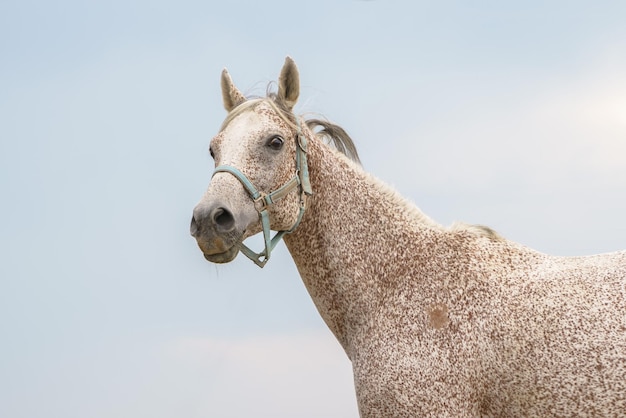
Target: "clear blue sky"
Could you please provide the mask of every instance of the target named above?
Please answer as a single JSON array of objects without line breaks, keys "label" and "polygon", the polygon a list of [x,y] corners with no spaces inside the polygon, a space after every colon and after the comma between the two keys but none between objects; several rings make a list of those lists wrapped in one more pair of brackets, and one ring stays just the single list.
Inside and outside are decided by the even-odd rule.
[{"label": "clear blue sky", "polygon": [[226,267],[207,264],[188,232],[191,211],[209,183],[212,165],[206,147],[224,118],[218,76],[225,65],[242,91],[262,95],[268,82],[275,79],[286,55],[292,55],[300,68],[302,85],[299,112],[319,112],[346,128],[358,145],[366,169],[393,185],[441,224],[458,220],[489,225],[508,238],[551,254],[576,255],[626,249],[626,3],[619,1],[319,1],[315,2],[99,1],[32,1],[0,2],[0,416],[9,418],[264,417],[357,417],[350,364],[318,316],[283,245],[262,271],[242,256]]}]

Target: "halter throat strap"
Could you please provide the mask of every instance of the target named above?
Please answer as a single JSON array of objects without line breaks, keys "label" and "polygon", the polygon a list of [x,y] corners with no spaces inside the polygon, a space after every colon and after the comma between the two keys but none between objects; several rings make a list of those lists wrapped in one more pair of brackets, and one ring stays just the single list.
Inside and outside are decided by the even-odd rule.
[{"label": "halter throat strap", "polygon": [[[305,209],[305,200],[304,195],[313,195],[309,178],[307,155],[307,140],[301,130],[300,121],[296,118],[297,129],[296,136],[296,172],[293,177],[277,189],[267,194],[259,191],[247,177],[238,169],[229,165],[220,165],[214,171],[213,176],[220,172],[226,172],[235,176],[242,184],[254,202],[262,223],[265,249],[257,254],[242,242],[239,247],[241,251],[258,266],[262,268],[270,258],[271,252],[284,236],[294,231],[299,225],[303,217]],[[299,210],[297,218],[293,226],[288,230],[277,231],[275,235],[271,238],[269,207],[297,188],[299,188],[300,194]]]}]

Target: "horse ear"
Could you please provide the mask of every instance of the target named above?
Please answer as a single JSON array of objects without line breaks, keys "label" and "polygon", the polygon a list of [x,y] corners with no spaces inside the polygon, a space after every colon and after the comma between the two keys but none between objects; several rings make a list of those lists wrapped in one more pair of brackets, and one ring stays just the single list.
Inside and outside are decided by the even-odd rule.
[{"label": "horse ear", "polygon": [[221,86],[224,106],[228,113],[233,110],[233,109],[246,100],[245,96],[236,88],[234,84],[231,77],[226,69],[223,69],[221,76]]},{"label": "horse ear", "polygon": [[285,62],[280,74],[278,92],[278,99],[285,104],[287,108],[291,111],[296,103],[299,95],[299,73],[295,63],[291,57],[286,57]]}]

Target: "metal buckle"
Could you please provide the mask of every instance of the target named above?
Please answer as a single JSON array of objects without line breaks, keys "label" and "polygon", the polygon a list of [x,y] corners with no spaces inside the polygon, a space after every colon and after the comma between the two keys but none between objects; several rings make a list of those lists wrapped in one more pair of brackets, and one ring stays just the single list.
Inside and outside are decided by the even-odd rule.
[{"label": "metal buckle", "polygon": [[260,195],[255,199],[253,199],[254,205],[258,212],[261,212],[265,210],[269,207],[269,204],[266,199],[268,195],[264,193],[260,193]]}]

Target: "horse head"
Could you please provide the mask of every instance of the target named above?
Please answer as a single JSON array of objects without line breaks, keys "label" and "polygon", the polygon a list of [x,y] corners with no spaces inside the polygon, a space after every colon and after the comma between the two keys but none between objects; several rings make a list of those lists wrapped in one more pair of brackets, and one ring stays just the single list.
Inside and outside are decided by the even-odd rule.
[{"label": "horse head", "polygon": [[[277,92],[260,99],[248,99],[236,88],[227,70],[222,71],[221,83],[224,106],[228,114],[219,132],[211,141],[210,153],[215,162],[215,171],[206,192],[193,211],[190,230],[207,260],[218,263],[231,262],[241,250],[258,265],[262,267],[269,258],[272,249],[283,235],[294,230],[302,219],[307,194],[311,194],[306,157],[306,138],[300,120],[291,112],[299,96],[299,73],[293,60],[288,57],[280,73]],[[264,233],[265,249],[256,254],[242,243],[245,239],[260,232]],[[270,239],[270,229],[279,232]]]}]

